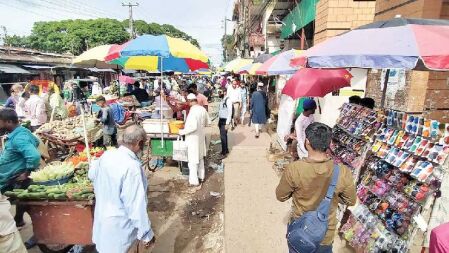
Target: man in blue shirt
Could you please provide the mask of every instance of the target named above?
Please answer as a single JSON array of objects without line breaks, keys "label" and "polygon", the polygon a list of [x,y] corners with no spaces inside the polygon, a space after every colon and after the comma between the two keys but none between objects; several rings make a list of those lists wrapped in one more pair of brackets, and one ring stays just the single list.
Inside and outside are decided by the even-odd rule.
[{"label": "man in blue shirt", "polygon": [[[39,141],[30,131],[19,124],[18,117],[15,111],[11,109],[2,109],[0,112],[0,131],[9,133],[6,137],[4,149],[0,154],[0,189],[2,192],[16,188],[27,188],[30,183],[30,179],[28,177],[29,173],[39,167],[41,156],[38,150]],[[15,220],[18,227],[24,225],[23,218],[24,210],[22,206],[17,206]]]},{"label": "man in blue shirt", "polygon": [[103,96],[99,96],[96,100],[96,104],[101,108],[101,110],[98,115],[97,121],[102,123],[103,125],[103,145],[106,146],[115,146],[117,143],[117,139],[116,137],[117,133],[117,129],[113,114],[112,108],[106,104],[106,100]]},{"label": "man in blue shirt", "polygon": [[133,249],[144,248],[146,253],[152,247],[155,241],[154,233],[151,227],[151,223],[148,216],[147,207],[148,202],[147,193],[148,182],[141,165],[141,161],[138,156],[142,151],[146,138],[146,134],[142,127],[134,125],[125,129],[120,142],[121,146],[117,149],[107,151],[102,155],[100,159],[93,161],[89,170],[88,176],[93,183],[96,201],[93,228],[93,241],[96,245],[97,251],[101,253],[110,253],[140,252]]}]

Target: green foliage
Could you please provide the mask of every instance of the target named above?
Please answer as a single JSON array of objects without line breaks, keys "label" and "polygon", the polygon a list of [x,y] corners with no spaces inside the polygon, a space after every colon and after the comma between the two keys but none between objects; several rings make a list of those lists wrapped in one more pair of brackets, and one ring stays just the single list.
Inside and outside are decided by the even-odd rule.
[{"label": "green foliage", "polygon": [[4,44],[7,45],[9,45],[17,47],[25,47],[29,44],[28,43],[27,37],[23,36],[13,35],[7,35],[4,40]]},{"label": "green foliage", "polygon": [[[7,36],[5,39],[5,44],[18,47],[25,47],[49,52],[64,53],[68,52],[77,55],[92,47],[107,44],[120,44],[125,42],[129,39],[129,35],[126,29],[128,26],[128,20],[120,21],[113,19],[100,18],[102,19],[82,20],[79,19],[75,20],[51,21],[47,22],[35,22],[32,29],[31,35],[22,37],[17,35]],[[142,20],[137,20],[133,22],[135,30],[138,35],[147,34],[159,35],[164,34],[174,37],[186,39],[196,46],[200,46],[197,41],[185,33],[170,25],[161,25],[154,23],[149,24]]]},{"label": "green foliage", "polygon": [[[235,40],[233,35],[224,35],[221,40],[222,45],[223,49],[223,56],[228,55],[229,56],[233,54],[234,43],[234,39]],[[226,53],[227,51],[227,54]]]}]

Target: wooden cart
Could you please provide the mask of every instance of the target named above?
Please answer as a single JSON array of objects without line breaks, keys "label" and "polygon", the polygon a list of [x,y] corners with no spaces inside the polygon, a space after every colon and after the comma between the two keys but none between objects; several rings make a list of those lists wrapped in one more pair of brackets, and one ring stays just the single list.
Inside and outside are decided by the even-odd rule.
[{"label": "wooden cart", "polygon": [[45,201],[17,201],[14,203],[27,206],[27,211],[31,217],[34,235],[36,237],[39,248],[45,253],[60,253],[67,252],[74,244],[83,245],[92,245],[92,232],[94,212],[94,201]]}]

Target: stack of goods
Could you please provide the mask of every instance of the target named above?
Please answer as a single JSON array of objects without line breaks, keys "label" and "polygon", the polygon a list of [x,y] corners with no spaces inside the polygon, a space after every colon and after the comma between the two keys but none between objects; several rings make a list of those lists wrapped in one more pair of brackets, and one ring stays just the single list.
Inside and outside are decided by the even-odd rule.
[{"label": "stack of goods", "polygon": [[413,220],[423,211],[423,206],[432,194],[438,195],[443,173],[443,166],[449,154],[449,147],[445,141],[448,137],[448,133],[441,134],[439,121],[430,120],[396,111],[387,110],[381,127],[377,130],[374,143],[371,148],[371,152],[364,164],[364,173],[357,187],[357,195],[361,204],[353,210],[349,220],[342,228],[345,238],[355,246],[363,248],[369,252],[376,252],[396,247],[397,252],[407,252],[407,245],[413,234]]},{"label": "stack of goods", "polygon": [[351,168],[356,175],[363,159],[363,155],[372,140],[374,135],[382,124],[381,125],[382,120],[375,111],[355,104],[344,104],[342,108],[340,117],[338,120],[336,125],[333,130],[333,140],[330,149],[333,157],[337,160],[345,164]]},{"label": "stack of goods", "polygon": [[[52,122],[46,123],[39,128],[36,132],[45,138],[51,140],[57,140],[63,142],[71,142],[82,139],[84,128],[83,130],[82,117],[81,115],[79,116],[73,117],[62,120],[56,120]],[[88,134],[88,138],[91,139],[95,138],[97,136],[101,136],[101,127],[95,123],[95,118],[90,115],[86,115],[85,118],[86,127]],[[97,133],[100,132],[100,134]]]},{"label": "stack of goods", "polygon": [[[56,201],[68,201],[93,200],[94,198],[93,188],[87,176],[88,170],[88,163],[81,163],[75,168],[72,163],[64,162],[58,162],[50,164],[41,170],[32,173],[30,177],[31,177],[34,183],[26,189],[15,189],[12,191],[5,192],[5,195],[13,199],[41,201],[43,200]],[[60,180],[56,185],[54,182],[55,180]]]},{"label": "stack of goods", "polygon": [[363,205],[359,205],[353,209],[352,213],[347,222],[342,226],[341,231],[345,240],[347,240],[351,246],[357,249],[360,249],[360,252],[395,252],[399,253],[403,252],[407,252],[407,242],[401,239],[396,235],[387,230],[382,224],[377,216],[373,215],[367,207]]}]

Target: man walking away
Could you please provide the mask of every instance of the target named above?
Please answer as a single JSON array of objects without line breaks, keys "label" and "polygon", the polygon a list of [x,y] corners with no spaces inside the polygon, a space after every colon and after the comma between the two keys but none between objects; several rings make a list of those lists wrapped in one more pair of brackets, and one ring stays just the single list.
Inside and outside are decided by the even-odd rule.
[{"label": "man walking away", "polygon": [[106,100],[103,96],[99,96],[96,100],[96,104],[102,109],[99,112],[96,120],[104,125],[103,126],[103,145],[106,146],[116,146],[117,142],[117,129],[115,121],[113,116],[113,112],[110,106],[106,105]]},{"label": "man walking away", "polygon": [[146,138],[146,133],[140,126],[134,125],[125,129],[121,140],[122,144],[118,149],[106,151],[99,160],[92,161],[88,176],[93,183],[96,201],[96,206],[94,215],[93,234],[92,240],[96,245],[97,252],[113,253],[142,252],[137,250],[143,247],[147,250],[154,244],[155,238],[148,215],[147,208],[148,201],[147,194],[148,183],[141,165],[141,161],[138,156],[142,151]]},{"label": "man walking away", "polygon": [[204,158],[207,152],[206,145],[206,138],[205,127],[210,124],[209,116],[205,108],[199,105],[198,104],[196,96],[193,94],[188,94],[187,99],[191,106],[190,110],[185,122],[185,128],[180,130],[179,134],[183,136],[186,135],[185,140],[188,144],[188,156],[189,178],[189,184],[194,187],[199,186],[205,177]]},{"label": "man walking away", "polygon": [[[328,157],[326,152],[330,145],[332,133],[331,128],[324,124],[320,123],[313,123],[305,129],[306,138],[305,145],[308,151],[308,156],[306,159],[297,161],[290,164],[283,173],[283,175],[276,190],[277,199],[282,202],[292,198],[293,208],[290,222],[300,217],[306,212],[316,210],[318,206],[325,196],[333,174],[334,166],[334,161]],[[320,247],[315,253],[332,253],[332,245],[337,223],[336,212],[338,203],[353,206],[356,202],[356,193],[352,173],[346,166],[339,165],[339,175],[331,203],[329,218],[328,229]]]},{"label": "man walking away", "polygon": [[228,141],[227,134],[230,123],[231,125],[232,113],[233,109],[232,104],[229,98],[225,89],[224,89],[220,91],[219,92],[219,97],[221,100],[219,107],[219,120],[218,124],[220,132],[222,151],[221,153],[224,158],[229,152],[228,145]]},{"label": "man walking away", "polygon": [[314,122],[314,119],[313,114],[314,114],[317,107],[316,102],[312,99],[305,99],[303,102],[303,112],[298,117],[295,122],[295,130],[296,134],[297,146],[298,158],[301,159],[307,157],[307,151],[305,147],[305,142],[306,138],[305,134],[305,130],[310,124]]},{"label": "man walking away", "polygon": [[253,93],[250,101],[251,105],[250,104],[251,112],[251,120],[255,127],[256,134],[255,138],[259,138],[260,132],[263,125],[266,124],[267,120],[266,105],[267,101],[261,90],[263,86],[263,83],[259,82],[258,85],[257,91]]},{"label": "man walking away", "polygon": [[241,90],[242,103],[241,116],[240,122],[243,124],[244,124],[245,115],[247,111],[249,97],[249,93],[247,85],[245,82],[241,82],[240,88]]},{"label": "man walking away", "polygon": [[44,99],[39,96],[39,87],[34,85],[33,84],[30,88],[30,98],[25,102],[26,114],[27,118],[30,120],[31,124],[31,129],[33,132],[36,130],[47,121],[47,115],[45,103]]},{"label": "man walking away", "polygon": [[236,80],[232,81],[232,85],[228,85],[227,92],[227,94],[232,103],[233,107],[233,127],[240,123],[241,110],[242,100],[241,90]]}]

